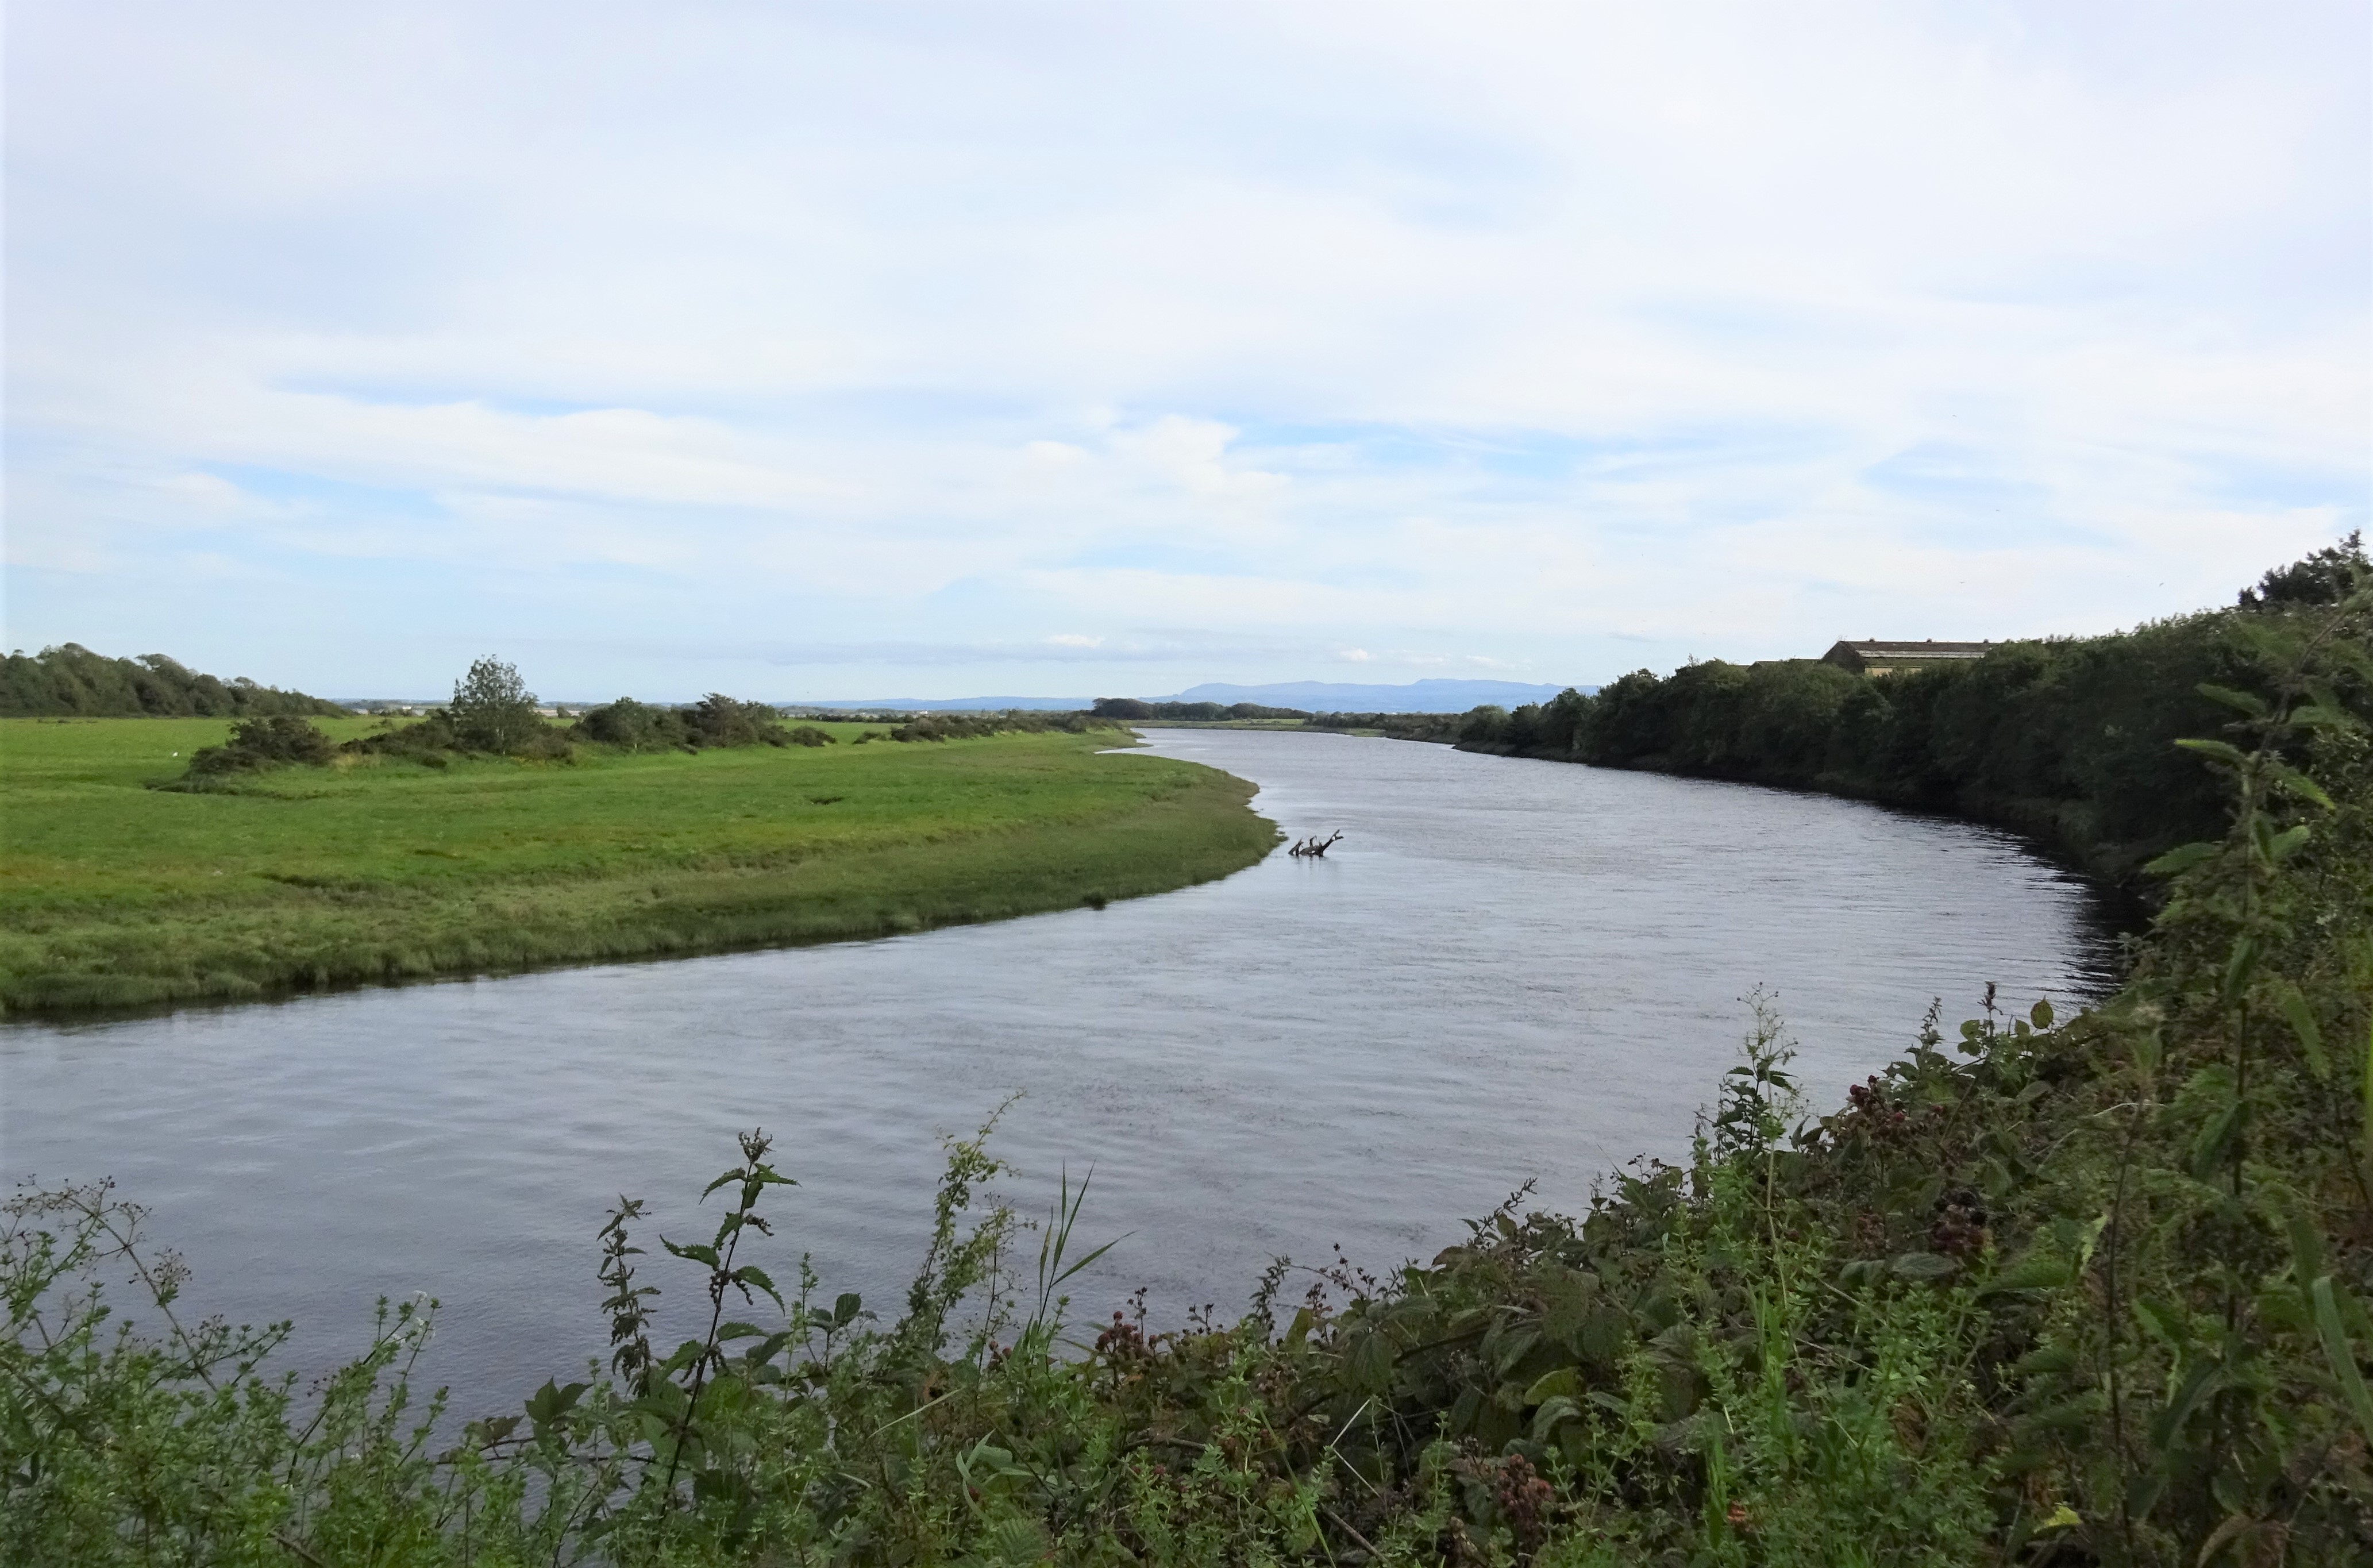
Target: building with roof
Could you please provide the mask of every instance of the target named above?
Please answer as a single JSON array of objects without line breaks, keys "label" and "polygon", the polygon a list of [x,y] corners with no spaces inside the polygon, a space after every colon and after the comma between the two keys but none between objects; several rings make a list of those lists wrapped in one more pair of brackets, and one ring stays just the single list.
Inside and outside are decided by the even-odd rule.
[{"label": "building with roof", "polygon": [[1822,661],[1855,673],[1875,675],[1982,659],[2000,643],[1981,641],[1909,641],[1870,640],[1836,642],[1822,657]]}]

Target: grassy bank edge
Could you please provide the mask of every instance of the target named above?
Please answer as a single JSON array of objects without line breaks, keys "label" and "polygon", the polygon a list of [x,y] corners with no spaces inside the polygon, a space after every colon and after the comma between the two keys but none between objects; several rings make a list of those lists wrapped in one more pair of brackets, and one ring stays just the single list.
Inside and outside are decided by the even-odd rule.
[{"label": "grassy bank edge", "polygon": [[[666,959],[882,938],[1105,905],[1220,880],[1259,862],[1283,839],[1280,828],[1249,808],[1257,786],[1218,770],[1193,765],[1188,783],[1173,796],[1094,818],[935,837],[742,872],[631,867],[574,884],[579,890],[614,883],[622,894],[603,919],[523,912],[511,885],[498,882],[470,891],[473,919],[464,930],[432,944],[391,944],[360,940],[325,951],[283,953],[262,974],[216,966],[174,973],[0,974],[0,1018],[127,1016],[195,1004],[251,1002],[368,987],[495,977],[597,964]],[[812,885],[820,871],[830,884],[820,893]]]}]

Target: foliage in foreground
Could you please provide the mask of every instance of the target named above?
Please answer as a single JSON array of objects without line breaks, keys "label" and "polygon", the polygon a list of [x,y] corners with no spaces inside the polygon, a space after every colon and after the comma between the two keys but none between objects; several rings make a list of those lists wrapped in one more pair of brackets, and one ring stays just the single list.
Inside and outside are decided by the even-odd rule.
[{"label": "foliage in foreground", "polygon": [[[801,1274],[781,1286],[753,1261],[783,1178],[760,1134],[711,1188],[721,1219],[704,1243],[664,1242],[704,1291],[706,1331],[672,1350],[656,1344],[631,1200],[601,1232],[611,1360],[439,1447],[403,1370],[427,1325],[403,1313],[310,1404],[260,1370],[271,1339],[205,1328],[112,1336],[92,1281],[136,1257],[129,1213],[102,1190],[20,1198],[0,1253],[10,1331],[0,1347],[0,1554],[21,1562],[1411,1562],[1579,1564],[2320,1564],[2373,1558],[2373,1402],[2362,1373],[2373,1334],[2373,755],[2330,683],[2369,674],[2365,603],[2282,627],[2281,661],[2262,690],[2218,696],[2233,722],[2187,746],[2229,790],[2230,831],[2163,859],[2173,890],[2120,996],[2074,1021],[1987,1011],[1949,1036],[1931,1021],[1910,1053],[1825,1118],[1801,1117],[1776,1022],[1762,1016],[1685,1166],[1627,1171],[1578,1220],[1526,1211],[1522,1193],[1435,1260],[1377,1278],[1273,1270],[1243,1320],[1157,1332],[1123,1313],[1089,1333],[1068,1315],[1083,1191],[1065,1189],[1033,1246],[1011,1210],[973,1200],[998,1168],[980,1138],[953,1144],[924,1263],[894,1322]],[[136,1282],[166,1305],[177,1281],[151,1267]]]}]

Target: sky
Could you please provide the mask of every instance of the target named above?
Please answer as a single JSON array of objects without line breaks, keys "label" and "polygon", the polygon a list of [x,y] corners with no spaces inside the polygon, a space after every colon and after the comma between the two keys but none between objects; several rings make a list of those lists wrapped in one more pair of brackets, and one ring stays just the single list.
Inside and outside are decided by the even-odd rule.
[{"label": "sky", "polygon": [[14,0],[6,34],[6,644],[81,643],[337,696],[433,696],[489,652],[555,698],[1160,695],[1204,681],[1499,679],[1585,684],[1695,659],[1815,656],[1837,638],[2081,636],[2206,605],[2367,521],[2373,451],[2373,9],[2328,3],[1440,4],[1081,5],[408,0],[402,6]]}]

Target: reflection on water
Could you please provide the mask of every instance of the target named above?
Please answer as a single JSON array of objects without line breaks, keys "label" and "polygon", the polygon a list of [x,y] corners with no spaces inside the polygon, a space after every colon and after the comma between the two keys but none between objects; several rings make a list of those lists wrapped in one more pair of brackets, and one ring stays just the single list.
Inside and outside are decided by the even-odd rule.
[{"label": "reflection on water", "polygon": [[446,1303],[431,1372],[474,1410],[511,1399],[599,1347],[593,1232],[620,1191],[647,1196],[672,1238],[701,1226],[688,1199],[731,1159],[734,1129],[765,1125],[799,1187],[776,1205],[785,1253],[810,1248],[827,1282],[891,1307],[918,1249],[943,1130],[969,1129],[1017,1091],[994,1146],[1020,1167],[1005,1190],[1043,1210],[1060,1167],[1095,1171],[1083,1236],[1129,1234],[1078,1291],[1089,1312],[1145,1283],[1163,1316],[1206,1300],[1234,1310],[1271,1256],[1320,1258],[1334,1242],[1371,1267],[1433,1252],[1528,1177],[1552,1207],[1580,1206],[1595,1176],[1636,1153],[1677,1154],[1744,1029],[1743,994],[1768,985],[1802,1042],[1805,1082],[1821,1106],[1905,1046],[1933,996],[1958,1021],[1989,980],[2016,1000],[2090,995],[2106,976],[2106,929],[2087,889],[1995,833],[1825,798],[1456,753],[1432,745],[1297,733],[1151,731],[1152,750],[1223,767],[1263,787],[1256,805],[1290,833],[1346,831],[1325,860],[1272,859],[1225,882],[1128,904],[870,942],[370,991],[105,1024],[0,1030],[0,1174],[55,1180],[113,1175],[197,1270],[193,1299],[239,1318],[298,1317],[305,1358],[357,1345],[373,1296],[428,1292]]}]

